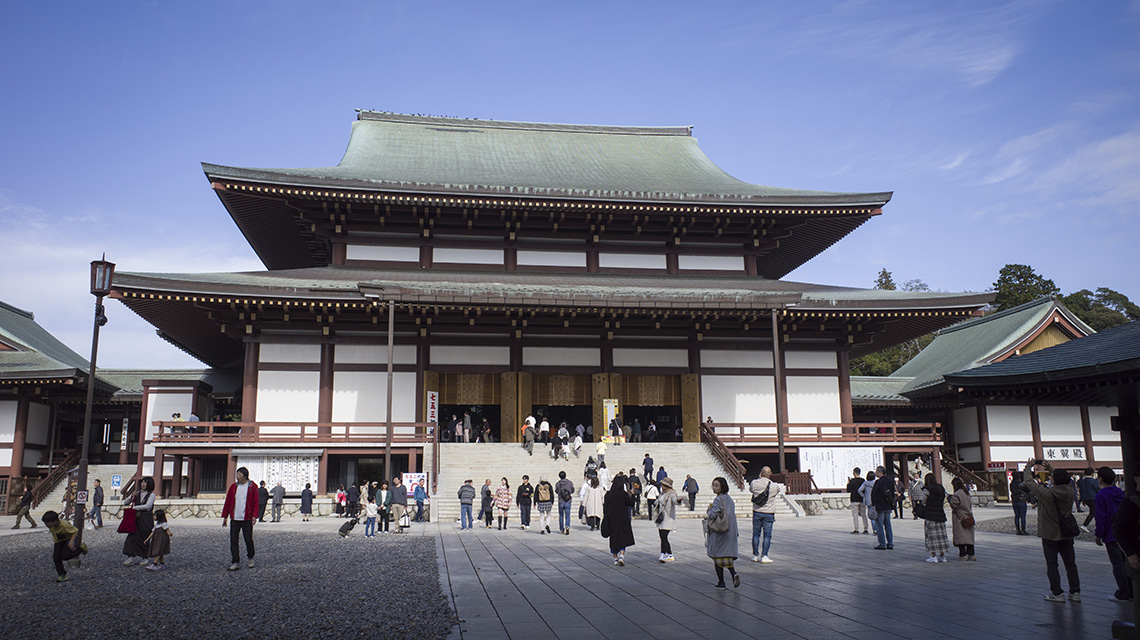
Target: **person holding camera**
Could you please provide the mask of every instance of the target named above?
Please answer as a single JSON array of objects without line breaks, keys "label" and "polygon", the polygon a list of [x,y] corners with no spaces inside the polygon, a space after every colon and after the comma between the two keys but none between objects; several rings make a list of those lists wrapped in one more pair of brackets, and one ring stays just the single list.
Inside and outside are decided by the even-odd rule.
[{"label": "person holding camera", "polygon": [[[1064,592],[1061,587],[1058,563],[1058,555],[1065,564],[1069,589],[1069,601],[1081,602],[1079,577],[1075,556],[1074,539],[1080,535],[1079,527],[1072,513],[1075,493],[1069,472],[1062,469],[1055,469],[1046,461],[1032,458],[1027,461],[1023,479],[1026,489],[1038,500],[1038,516],[1037,533],[1041,539],[1047,566],[1047,574],[1050,584],[1050,591],[1043,599],[1053,602],[1065,602]],[[1041,484],[1034,473],[1039,466],[1052,474],[1053,485],[1049,488]]]}]

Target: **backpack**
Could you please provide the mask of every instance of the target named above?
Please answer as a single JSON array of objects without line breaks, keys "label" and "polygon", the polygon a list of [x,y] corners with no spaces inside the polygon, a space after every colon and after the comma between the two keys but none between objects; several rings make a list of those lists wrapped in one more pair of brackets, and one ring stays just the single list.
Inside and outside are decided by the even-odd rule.
[{"label": "backpack", "polygon": [[772,482],[770,480],[763,493],[753,495],[751,500],[753,505],[756,507],[761,507],[765,506],[769,499]]},{"label": "backpack", "polygon": [[551,502],[552,498],[549,483],[540,483],[536,489],[536,499],[540,502]]}]

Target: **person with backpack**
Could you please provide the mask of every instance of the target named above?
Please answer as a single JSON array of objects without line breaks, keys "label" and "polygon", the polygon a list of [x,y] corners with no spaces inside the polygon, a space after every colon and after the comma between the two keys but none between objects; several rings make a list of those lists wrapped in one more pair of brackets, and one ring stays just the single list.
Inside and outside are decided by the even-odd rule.
[{"label": "person with backpack", "polygon": [[636,474],[636,470],[631,467],[628,478],[628,482],[630,493],[634,500],[634,504],[632,510],[632,515],[636,517],[640,515],[640,505],[642,489],[642,484],[640,479]]},{"label": "person with backpack", "polygon": [[555,495],[555,491],[552,485],[548,481],[545,475],[540,475],[539,483],[535,488],[535,505],[539,513],[540,519],[540,534],[545,534],[550,533],[550,516],[554,501]]},{"label": "person with backpack", "polygon": [[647,479],[648,486],[645,491],[645,495],[648,515],[652,518],[656,515],[654,510],[656,501],[660,494],[657,484],[651,480]]},{"label": "person with backpack", "polygon": [[572,501],[574,490],[573,482],[568,479],[565,471],[559,471],[559,480],[555,486],[555,491],[558,497],[559,521],[559,531],[565,535],[569,535],[570,531],[570,524]]},{"label": "person with backpack", "polygon": [[[761,469],[760,476],[751,482],[749,488],[752,495],[753,526],[752,545],[753,554],[752,561],[767,564],[774,562],[769,558],[776,507],[781,495],[786,491],[783,486],[771,480],[772,472],[770,467],[766,466]],[[761,535],[763,539],[763,547],[760,547]]]},{"label": "person with backpack", "polygon": [[[1023,480],[1029,492],[1038,499],[1038,519],[1037,534],[1041,539],[1047,566],[1047,574],[1050,584],[1050,591],[1043,599],[1052,602],[1065,602],[1065,596],[1061,587],[1058,563],[1058,555],[1065,564],[1069,589],[1068,599],[1074,602],[1081,602],[1079,577],[1075,554],[1074,539],[1079,536],[1080,530],[1072,513],[1075,493],[1069,472],[1062,469],[1055,469],[1047,462],[1030,458],[1026,465]],[[1053,486],[1047,487],[1039,482],[1033,472],[1039,465],[1052,474]]]}]

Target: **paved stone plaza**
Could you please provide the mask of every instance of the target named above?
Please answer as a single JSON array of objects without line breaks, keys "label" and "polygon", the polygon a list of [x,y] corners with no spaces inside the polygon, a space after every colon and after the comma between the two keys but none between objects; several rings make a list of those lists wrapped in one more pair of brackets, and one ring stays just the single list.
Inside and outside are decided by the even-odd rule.
[{"label": "paved stone plaza", "polygon": [[[978,531],[977,563],[924,564],[921,521],[895,521],[896,549],[875,552],[873,536],[850,535],[850,517],[840,514],[777,521],[770,566],[750,563],[750,529],[741,520],[741,588],[717,592],[711,561],[704,555],[699,520],[683,520],[671,537],[676,563],[659,564],[656,528],[643,519],[633,525],[638,544],[627,553],[625,568],[614,567],[603,539],[575,523],[572,536],[519,531],[516,512],[511,530],[482,529],[462,533],[454,523],[416,525],[406,540],[378,539],[336,538],[337,519],[258,525],[258,568],[226,575],[227,542],[218,524],[178,521],[173,526],[201,537],[194,553],[210,551],[212,558],[190,558],[176,545],[166,572],[158,574],[118,566],[121,537],[108,528],[94,533],[95,552],[67,585],[53,585],[49,543],[44,533],[0,537],[0,559],[13,573],[0,603],[5,612],[2,637],[43,637],[21,627],[38,623],[67,624],[63,604],[79,600],[83,618],[95,620],[113,608],[117,614],[183,621],[182,608],[213,626],[224,603],[245,591],[251,601],[242,604],[260,612],[258,637],[408,637],[413,628],[427,638],[432,624],[397,629],[377,624],[376,605],[387,597],[404,604],[412,593],[431,599],[429,581],[411,581],[409,591],[395,570],[428,573],[423,567],[390,559],[399,545],[425,559],[435,546],[441,586],[460,620],[447,637],[471,639],[608,638],[619,639],[728,638],[1108,638],[1112,618],[1131,619],[1131,606],[1108,601],[1113,585],[1106,553],[1091,543],[1077,542],[1084,602],[1055,604],[1043,600],[1047,585],[1039,539]],[[979,520],[1008,516],[1008,508],[976,509]],[[41,612],[39,619],[10,613],[28,608]],[[443,616],[429,622],[450,625]]]}]

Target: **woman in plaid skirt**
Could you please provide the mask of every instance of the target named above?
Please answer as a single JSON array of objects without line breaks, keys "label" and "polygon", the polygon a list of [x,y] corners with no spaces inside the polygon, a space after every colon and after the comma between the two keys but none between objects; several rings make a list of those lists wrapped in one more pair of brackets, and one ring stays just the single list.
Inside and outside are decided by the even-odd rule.
[{"label": "woman in plaid skirt", "polygon": [[946,527],[947,517],[944,508],[946,497],[946,490],[937,482],[933,473],[928,473],[925,477],[925,485],[923,492],[925,499],[924,530],[925,546],[931,556],[925,560],[930,563],[947,562],[946,555],[950,548]]}]

